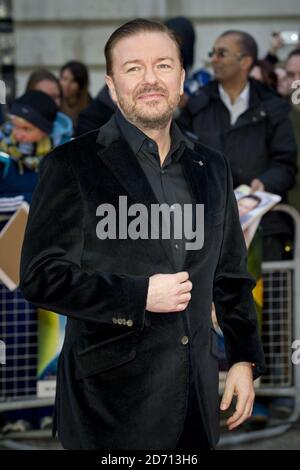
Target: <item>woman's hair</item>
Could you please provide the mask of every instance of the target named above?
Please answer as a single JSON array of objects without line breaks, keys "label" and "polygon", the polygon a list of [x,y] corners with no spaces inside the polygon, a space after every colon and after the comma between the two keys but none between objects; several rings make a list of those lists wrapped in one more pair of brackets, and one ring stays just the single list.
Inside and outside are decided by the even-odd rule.
[{"label": "woman's hair", "polygon": [[58,78],[51,72],[47,69],[43,68],[40,68],[31,73],[31,74],[28,79],[26,86],[26,92],[30,90],[34,90],[36,85],[41,82],[44,81],[50,81],[56,84],[59,90],[60,97],[61,99],[63,94],[62,92],[62,88]]},{"label": "woman's hair", "polygon": [[254,66],[256,66],[260,68],[263,82],[264,83],[274,90],[277,90],[278,82],[278,78],[273,66],[271,63],[265,60],[257,60]]},{"label": "woman's hair", "polygon": [[66,69],[70,70],[74,78],[74,80],[79,86],[80,90],[83,90],[88,88],[89,84],[89,75],[87,67],[81,62],[77,61],[69,61],[61,67],[60,72],[60,76]]}]

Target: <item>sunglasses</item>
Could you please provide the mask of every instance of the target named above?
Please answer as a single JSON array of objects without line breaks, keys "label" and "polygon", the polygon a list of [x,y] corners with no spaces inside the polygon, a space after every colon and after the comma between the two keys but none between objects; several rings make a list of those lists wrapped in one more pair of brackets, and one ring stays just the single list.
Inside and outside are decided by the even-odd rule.
[{"label": "sunglasses", "polygon": [[235,57],[239,60],[243,58],[246,55],[242,53],[232,53],[225,49],[219,48],[221,49],[213,49],[209,52],[208,53],[208,57],[211,58],[214,56],[221,59],[229,57]]}]

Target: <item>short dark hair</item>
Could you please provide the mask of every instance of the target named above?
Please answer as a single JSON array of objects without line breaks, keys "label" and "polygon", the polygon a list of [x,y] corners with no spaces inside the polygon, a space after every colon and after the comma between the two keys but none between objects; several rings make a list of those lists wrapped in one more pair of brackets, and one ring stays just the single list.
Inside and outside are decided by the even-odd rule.
[{"label": "short dark hair", "polygon": [[181,43],[179,38],[174,31],[170,30],[166,25],[162,23],[141,18],[142,19],[137,18],[124,24],[114,31],[109,38],[105,46],[104,50],[106,61],[106,71],[107,75],[112,75],[112,53],[113,49],[117,43],[122,39],[143,32],[159,32],[167,34],[169,37],[175,44],[177,48],[179,57],[181,64],[183,63],[182,59],[181,48]]},{"label": "short dark hair", "polygon": [[292,57],[297,56],[299,55],[300,57],[300,48],[295,48],[297,49],[292,50],[288,55],[286,62]]},{"label": "short dark hair", "polygon": [[219,36],[222,37],[232,35],[236,36],[240,45],[242,54],[249,56],[252,58],[252,64],[250,68],[251,69],[255,64],[258,58],[258,47],[256,42],[254,38],[248,33],[243,31],[237,30],[228,30],[224,32]]}]

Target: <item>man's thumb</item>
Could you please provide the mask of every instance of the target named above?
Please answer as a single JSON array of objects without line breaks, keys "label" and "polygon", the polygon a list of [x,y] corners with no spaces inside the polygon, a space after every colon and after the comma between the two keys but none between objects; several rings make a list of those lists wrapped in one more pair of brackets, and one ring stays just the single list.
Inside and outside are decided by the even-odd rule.
[{"label": "man's thumb", "polygon": [[229,386],[230,385],[225,385],[225,388],[223,396],[220,407],[221,410],[223,411],[229,408],[230,405],[232,400],[234,391],[233,387]]}]

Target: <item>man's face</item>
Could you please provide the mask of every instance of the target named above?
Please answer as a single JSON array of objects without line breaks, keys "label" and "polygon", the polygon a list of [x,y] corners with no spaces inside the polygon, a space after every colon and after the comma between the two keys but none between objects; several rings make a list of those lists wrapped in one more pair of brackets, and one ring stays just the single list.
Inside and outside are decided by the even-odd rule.
[{"label": "man's face", "polygon": [[292,57],[287,61],[286,65],[287,81],[289,92],[290,95],[294,90],[292,87],[293,82],[296,80],[300,80],[300,55],[296,55]]},{"label": "man's face", "polygon": [[244,197],[238,201],[238,205],[239,215],[241,217],[245,215],[258,206],[258,201],[252,198]]},{"label": "man's face", "polygon": [[121,39],[114,47],[112,54],[112,74],[106,77],[106,82],[110,90],[113,99],[117,104],[127,119],[139,128],[146,129],[159,129],[164,127],[169,123],[183,93],[184,71],[181,65],[176,45],[167,34],[158,32],[144,32]]},{"label": "man's face", "polygon": [[220,83],[227,82],[240,76],[241,78],[248,74],[249,57],[242,57],[242,50],[236,35],[228,35],[217,39],[214,44],[213,49],[214,54],[211,59],[212,67],[213,68],[215,77]]}]

